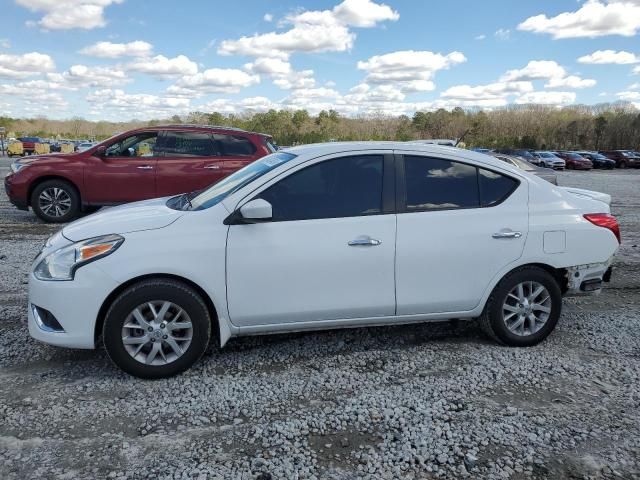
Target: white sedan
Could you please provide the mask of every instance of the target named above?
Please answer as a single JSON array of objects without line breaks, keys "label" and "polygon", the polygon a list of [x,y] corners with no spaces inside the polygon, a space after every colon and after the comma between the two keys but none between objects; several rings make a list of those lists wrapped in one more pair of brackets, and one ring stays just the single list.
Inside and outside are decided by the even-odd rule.
[{"label": "white sedan", "polygon": [[127,373],[146,378],[166,377],[184,371],[202,356],[212,336],[221,347],[233,336],[335,328],[479,318],[488,335],[510,346],[534,346],[550,334],[561,316],[562,295],[598,292],[610,275],[610,264],[619,244],[619,227],[609,208],[610,196],[593,191],[558,187],[492,157],[450,147],[388,142],[357,142],[308,145],[277,152],[258,160],[201,192],[123,205],[78,220],[51,237],[35,260],[30,275],[28,319],[30,335],[41,341],[64,347],[92,349],[102,340],[111,359]]}]

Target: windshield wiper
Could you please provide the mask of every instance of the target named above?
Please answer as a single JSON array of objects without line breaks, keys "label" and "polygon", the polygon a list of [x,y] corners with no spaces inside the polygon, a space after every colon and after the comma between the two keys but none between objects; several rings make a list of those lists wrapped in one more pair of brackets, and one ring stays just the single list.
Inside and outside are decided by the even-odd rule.
[{"label": "windshield wiper", "polygon": [[189,211],[193,209],[193,205],[192,205],[190,196],[191,192],[187,192],[180,196],[181,202],[180,209],[183,210],[187,210],[187,206]]}]

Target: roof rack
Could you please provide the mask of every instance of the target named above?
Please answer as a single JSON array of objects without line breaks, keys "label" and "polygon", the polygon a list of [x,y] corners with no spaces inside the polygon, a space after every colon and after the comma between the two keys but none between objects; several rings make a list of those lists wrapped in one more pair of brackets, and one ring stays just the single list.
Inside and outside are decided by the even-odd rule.
[{"label": "roof rack", "polygon": [[229,130],[233,131],[246,132],[246,130],[239,128],[235,127],[215,125],[195,124],[170,124],[166,125],[158,125],[153,128],[169,127],[190,128],[201,128],[220,129]]}]

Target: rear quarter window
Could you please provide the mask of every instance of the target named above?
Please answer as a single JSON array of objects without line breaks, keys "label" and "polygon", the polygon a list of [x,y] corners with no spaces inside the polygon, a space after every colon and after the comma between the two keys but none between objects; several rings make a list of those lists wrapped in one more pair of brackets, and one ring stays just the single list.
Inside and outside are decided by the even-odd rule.
[{"label": "rear quarter window", "polygon": [[519,183],[516,179],[488,170],[482,168],[478,168],[478,180],[481,206],[488,207],[496,205],[504,201],[516,189]]}]

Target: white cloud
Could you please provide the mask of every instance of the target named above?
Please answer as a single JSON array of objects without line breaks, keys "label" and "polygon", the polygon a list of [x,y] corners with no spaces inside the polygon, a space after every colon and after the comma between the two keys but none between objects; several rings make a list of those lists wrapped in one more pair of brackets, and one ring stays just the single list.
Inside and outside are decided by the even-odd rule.
[{"label": "white cloud", "polygon": [[507,81],[503,82],[498,82],[485,85],[474,86],[466,85],[459,85],[451,87],[441,93],[441,97],[445,98],[466,101],[474,101],[504,99],[507,95],[521,94],[533,91],[533,85],[528,81]]},{"label": "white cloud", "polygon": [[135,57],[146,57],[152,54],[153,47],[150,43],[143,41],[135,41],[127,43],[114,43],[106,41],[103,41],[87,47],[83,48],[79,53],[96,57],[105,58],[116,58],[128,56]]},{"label": "white cloud", "polygon": [[48,73],[47,77],[49,81],[66,86],[72,89],[91,87],[110,87],[116,85],[121,85],[129,82],[130,80],[124,71],[116,67],[104,66],[73,65],[68,70],[61,73]]},{"label": "white cloud", "polygon": [[583,79],[579,77],[574,75],[564,77],[560,78],[554,78],[550,79],[548,83],[545,84],[545,88],[587,88],[595,86],[597,82],[593,79]]},{"label": "white cloud", "polygon": [[128,94],[119,89],[99,89],[87,95],[86,99],[93,107],[94,113],[104,117],[108,112],[117,113],[119,119],[121,115],[128,115],[128,118],[153,118],[164,117],[175,114],[183,114],[188,113],[191,108],[189,99],[183,98],[168,97],[146,94]]},{"label": "white cloud", "polygon": [[566,70],[555,61],[546,61],[530,61],[524,68],[511,70],[507,71],[501,78],[502,81],[512,81],[523,80],[527,81],[534,80],[556,78],[563,78],[566,74]]},{"label": "white cloud", "polygon": [[459,52],[454,52],[444,55],[427,51],[409,51],[400,51],[374,56],[365,61],[358,61],[357,68],[368,72],[364,82],[375,84],[392,84],[405,91],[427,91],[435,88],[431,79],[438,70],[446,69],[466,61],[465,56]]},{"label": "white cloud", "polygon": [[640,63],[640,57],[630,52],[609,50],[599,50],[587,55],[578,58],[578,62],[588,64],[627,64]]},{"label": "white cloud", "polygon": [[272,78],[274,84],[280,88],[287,90],[305,88],[311,88],[315,86],[315,79],[313,78],[314,70],[294,71],[291,65],[288,61],[277,58],[260,58],[251,63],[247,63],[244,67],[248,72],[256,74],[263,74]]},{"label": "white cloud", "polygon": [[104,9],[113,4],[121,3],[125,0],[16,0],[17,3],[35,12],[43,12],[44,16],[36,23],[44,29],[49,30],[59,30],[79,28],[88,30],[99,27],[103,27],[107,24],[104,18]]},{"label": "white cloud", "polygon": [[520,104],[532,104],[555,105],[564,105],[574,103],[576,98],[575,92],[542,91],[536,91],[527,93],[515,99],[515,103]]},{"label": "white cloud", "polygon": [[291,25],[290,29],[284,32],[272,32],[245,37],[235,40],[224,40],[217,51],[223,55],[245,55],[257,57],[263,57],[287,59],[290,54],[297,52],[306,52],[347,51],[353,46],[355,35],[348,27],[374,27],[377,23],[388,20],[394,21],[399,18],[399,14],[386,5],[376,3],[370,0],[345,0],[331,10],[315,11],[306,11],[287,16],[282,24]]},{"label": "white cloud", "polygon": [[177,76],[192,75],[198,73],[198,65],[187,57],[183,55],[179,55],[173,58],[168,58],[162,55],[158,55],[151,58],[146,58],[140,59],[129,64],[128,68],[132,71],[144,73],[162,78],[168,78]]},{"label": "white cloud", "polygon": [[524,68],[511,70],[507,71],[501,78],[502,82],[543,80],[548,80],[544,88],[556,88],[560,87],[577,88],[585,88],[594,86],[597,82],[592,79],[583,79],[575,75],[568,75],[566,69],[554,61],[549,61],[544,60],[540,61],[530,61]]},{"label": "white cloud", "polygon": [[518,30],[550,34],[555,39],[588,37],[592,38],[609,35],[634,36],[640,29],[640,3],[636,0],[625,0],[621,1],[611,0],[605,2],[598,0],[587,0],[579,9],[573,12],[565,12],[553,17],[548,17],[544,14],[530,17],[518,25]]},{"label": "white cloud", "polygon": [[11,44],[9,40],[5,38],[1,38],[3,39],[0,39],[0,48],[9,49],[11,46]]},{"label": "white cloud", "polygon": [[639,74],[640,76],[640,66],[637,66],[633,68],[632,73],[635,74]]},{"label": "white cloud", "polygon": [[627,101],[640,101],[640,92],[638,91],[624,91],[616,93],[616,96],[622,100]]},{"label": "white cloud", "polygon": [[52,58],[48,55],[35,52],[31,52],[22,55],[0,54],[0,77],[11,78],[23,78],[41,73],[48,72],[55,70],[55,64]]},{"label": "white cloud", "polygon": [[494,36],[500,40],[507,40],[510,38],[511,32],[509,29],[505,29],[501,28],[494,32]]},{"label": "white cloud", "polygon": [[473,38],[476,40],[482,40],[486,39],[486,35],[484,34],[480,34]]},{"label": "white cloud", "polygon": [[263,18],[264,21],[267,22],[272,22],[273,20],[273,15],[269,13],[266,13]]},{"label": "white cloud", "polygon": [[250,86],[259,83],[260,79],[259,75],[252,75],[238,69],[228,69],[212,68],[196,74],[183,76],[176,82],[176,86],[186,90],[190,90],[201,93],[232,93],[237,92],[242,88]]}]

